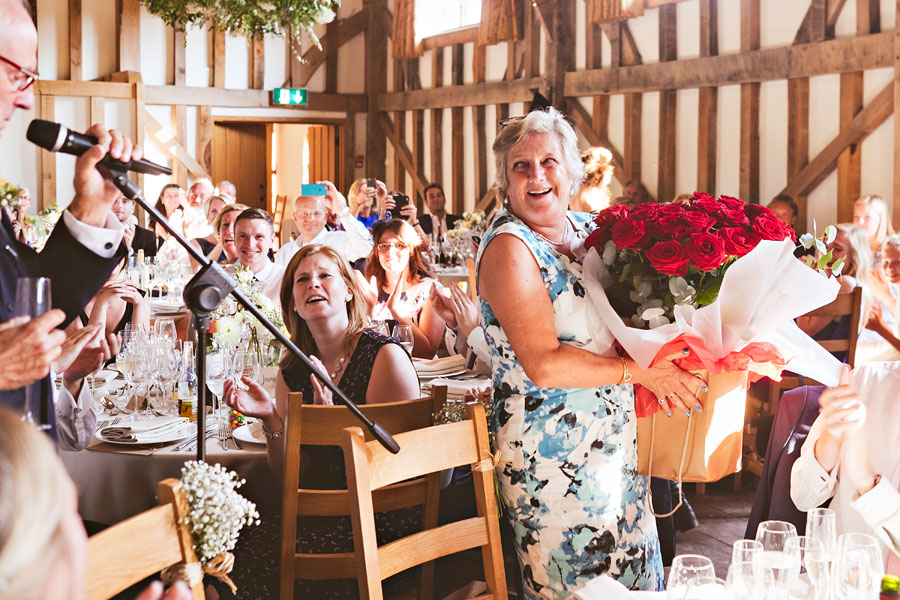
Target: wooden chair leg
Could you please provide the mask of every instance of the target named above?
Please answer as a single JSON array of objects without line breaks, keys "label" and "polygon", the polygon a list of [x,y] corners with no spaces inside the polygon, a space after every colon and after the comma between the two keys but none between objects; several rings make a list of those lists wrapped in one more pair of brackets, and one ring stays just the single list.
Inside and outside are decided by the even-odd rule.
[{"label": "wooden chair leg", "polygon": [[704,495],[706,490],[706,486],[704,482],[699,482],[695,484],[696,486],[696,493],[700,495]]},{"label": "wooden chair leg", "polygon": [[734,491],[741,492],[742,482],[742,473],[743,472],[739,471],[734,474],[733,487]]}]

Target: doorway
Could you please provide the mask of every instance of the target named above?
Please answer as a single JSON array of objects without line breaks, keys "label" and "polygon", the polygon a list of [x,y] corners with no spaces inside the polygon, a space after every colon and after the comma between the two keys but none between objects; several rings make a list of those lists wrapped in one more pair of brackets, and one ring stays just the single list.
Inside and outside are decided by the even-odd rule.
[{"label": "doorway", "polygon": [[252,208],[268,209],[266,186],[267,180],[266,173],[267,167],[266,163],[267,149],[266,124],[253,122],[215,122],[214,127],[212,154],[212,176],[215,183],[227,179],[236,185],[238,202]]}]

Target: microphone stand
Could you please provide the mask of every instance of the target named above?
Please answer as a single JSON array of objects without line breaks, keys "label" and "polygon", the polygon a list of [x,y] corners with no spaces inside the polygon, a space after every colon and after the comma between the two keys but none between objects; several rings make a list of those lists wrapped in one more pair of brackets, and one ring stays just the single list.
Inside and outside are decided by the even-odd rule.
[{"label": "microphone stand", "polygon": [[371,433],[386,449],[396,454],[401,448],[387,430],[364,414],[333,382],[318,371],[304,353],[270,321],[236,287],[235,281],[216,263],[211,261],[191,244],[169,224],[164,216],[145,200],[139,187],[132,183],[122,171],[110,170],[113,182],[124,195],[137,203],[156,221],[198,262],[202,265],[200,270],[184,287],[183,300],[192,313],[198,336],[196,354],[198,385],[198,430],[197,459],[205,462],[205,442],[206,380],[205,347],[212,313],[224,298],[230,293],[240,305],[257,319],[286,348],[301,360],[311,371],[333,394],[336,399],[347,407],[356,418],[362,422]]}]

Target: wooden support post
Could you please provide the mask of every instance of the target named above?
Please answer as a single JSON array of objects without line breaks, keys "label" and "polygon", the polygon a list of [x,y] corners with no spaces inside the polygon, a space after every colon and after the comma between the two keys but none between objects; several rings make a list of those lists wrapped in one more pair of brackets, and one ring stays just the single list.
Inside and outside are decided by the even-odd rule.
[{"label": "wooden support post", "polygon": [[356,113],[347,113],[346,119],[341,129],[341,143],[343,144],[344,158],[343,189],[348,193],[351,186],[355,178],[354,168],[355,158],[355,131]]},{"label": "wooden support post", "polygon": [[[740,116],[740,169],[739,192],[741,198],[748,203],[759,203],[759,117],[760,83],[746,83],[741,85]],[[741,51],[745,52],[760,49],[760,0],[741,0]]]},{"label": "wooden support post", "polygon": [[[412,160],[416,173],[424,177],[425,169],[424,134],[424,110],[413,110],[412,115]],[[418,58],[407,59],[406,71],[407,77],[407,88],[411,90],[422,89]],[[424,189],[417,184],[417,180],[413,177],[414,192],[413,199],[416,203],[418,211],[422,213],[424,205]]]},{"label": "wooden support post", "polygon": [[[172,128],[175,140],[183,146],[186,140],[186,107],[182,105],[177,105],[172,107]],[[186,189],[187,188],[188,172],[184,165],[177,161],[173,161],[173,169],[176,183]]]},{"label": "wooden support post", "polygon": [[338,50],[340,45],[339,34],[340,25],[337,21],[333,21],[326,26],[326,34],[322,41],[325,54],[325,91],[329,93],[337,93],[338,69]]},{"label": "wooden support post", "polygon": [[68,0],[69,18],[69,67],[70,71],[69,78],[72,81],[83,81],[82,58],[82,0]]},{"label": "wooden support post", "polygon": [[529,2],[525,2],[524,7],[525,13],[523,17],[524,21],[524,43],[525,47],[524,56],[524,69],[526,79],[540,76],[540,53],[541,41],[540,37],[541,33],[540,27],[537,21],[538,16],[536,8]]},{"label": "wooden support post", "polygon": [[624,125],[623,170],[626,181],[631,180],[641,180],[641,127],[642,105],[642,94],[626,94],[624,98]]},{"label": "wooden support post", "polygon": [[[133,109],[135,129],[133,141],[142,147],[145,147],[146,117],[144,87],[143,83],[138,82],[132,84]],[[131,178],[138,187],[143,188],[144,175],[140,173],[132,173]],[[138,218],[140,219],[143,215],[139,211]]]},{"label": "wooden support post", "polygon": [[[393,71],[393,92],[405,92],[405,59],[395,59]],[[403,164],[395,155],[394,162],[393,189],[406,193],[406,174]],[[399,139],[405,142],[406,124],[406,111],[398,111],[394,113],[394,121],[397,135]]]},{"label": "wooden support post", "polygon": [[250,62],[249,87],[253,89],[264,89],[265,85],[265,52],[264,39],[261,37],[256,37],[249,41],[249,54]]},{"label": "wooden support post", "polygon": [[197,140],[197,149],[196,153],[197,159],[200,164],[206,172],[212,173],[212,144],[214,129],[214,125],[210,106],[199,106],[198,111]]},{"label": "wooden support post", "polygon": [[174,33],[173,50],[174,66],[174,85],[183,87],[186,83],[186,61],[185,32],[176,30]]},{"label": "wooden support post", "polygon": [[[441,183],[443,178],[443,108],[431,109],[431,133],[430,138],[431,144],[431,164],[430,173],[431,181]],[[435,48],[432,52],[432,89],[437,89],[443,86],[444,48]]]},{"label": "wooden support post", "polygon": [[550,94],[549,98],[552,104],[560,110],[566,112],[565,76],[566,72],[575,71],[575,46],[572,42],[575,38],[575,7],[574,0],[557,0],[553,8],[551,22],[544,21],[552,32],[546,47],[546,75],[550,88]]},{"label": "wooden support post", "polygon": [[140,4],[135,0],[117,0],[117,71],[141,71],[140,50]]},{"label": "wooden support post", "polygon": [[[367,5],[368,10],[365,34],[365,74],[366,94],[371,100],[387,89],[387,78],[386,67],[388,58],[387,43],[389,32],[384,29],[383,20],[380,13],[386,9],[386,0],[368,0]],[[368,107],[366,133],[366,175],[384,180],[386,171],[385,164],[386,144],[375,108],[375,103],[370,101]]]},{"label": "wooden support post", "polygon": [[291,87],[302,87],[302,68],[303,64],[300,59],[302,53],[301,40],[295,37],[293,33],[288,33],[288,60],[290,77],[289,78]]},{"label": "wooden support post", "polygon": [[225,41],[226,35],[224,31],[216,29],[213,32],[213,58],[212,81],[213,87],[224,87],[225,83]]},{"label": "wooden support post", "polygon": [[[56,202],[56,153],[45,151],[40,151],[40,188],[37,205],[38,213]],[[44,120],[55,121],[55,100],[54,96],[42,94],[40,97],[40,118]]]},{"label": "wooden support post", "polygon": [[[486,139],[485,107],[482,105],[472,107],[473,113],[474,153],[474,176],[475,200],[480,199],[486,192],[488,187],[487,174],[488,149]],[[476,45],[474,52],[473,69],[474,83],[484,83],[486,70],[486,50],[485,46]]]},{"label": "wooden support post", "polygon": [[105,123],[105,98],[94,96],[90,98],[90,124]]},{"label": "wooden support post", "polygon": [[[602,69],[602,31],[599,24],[586,22],[586,69]],[[592,129],[599,137],[604,139],[608,138],[609,104],[609,95],[598,95],[593,97],[592,116]]]},{"label": "wooden support post", "polygon": [[[677,146],[676,133],[677,105],[677,91],[671,90],[661,90],[660,97],[658,147],[658,175],[657,197],[660,202],[670,202],[675,197],[676,159]],[[670,62],[677,60],[676,21],[676,5],[668,4],[660,7],[659,12],[659,55],[660,61]]]},{"label": "wooden support post", "polygon": [[[452,154],[451,165],[451,208],[449,212],[459,214],[463,211],[465,196],[465,175],[464,116],[464,109],[460,107],[451,108],[451,150]],[[463,85],[463,44],[457,44],[452,47],[452,56],[451,71],[452,85]]]},{"label": "wooden support post", "polygon": [[[805,78],[788,79],[788,129],[787,176],[789,181],[798,175],[808,163],[809,157],[809,112],[810,102],[809,79]],[[807,200],[805,195],[793,197],[798,206],[798,217],[795,225],[802,234],[806,229]],[[772,198],[761,199],[762,203],[768,203]]]},{"label": "wooden support post", "polygon": [[[699,88],[698,144],[697,190],[715,195],[716,191],[717,145],[717,122],[718,88],[712,87]],[[717,0],[700,0],[700,52],[703,57],[716,56],[718,52],[718,21]]]}]

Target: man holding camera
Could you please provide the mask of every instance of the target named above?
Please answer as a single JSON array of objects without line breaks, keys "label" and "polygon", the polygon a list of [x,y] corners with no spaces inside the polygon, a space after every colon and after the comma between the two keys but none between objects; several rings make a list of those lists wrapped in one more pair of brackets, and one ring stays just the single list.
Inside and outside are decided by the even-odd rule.
[{"label": "man holding camera", "polygon": [[[293,213],[293,217],[300,234],[295,240],[284,245],[275,253],[275,263],[286,267],[290,260],[299,249],[308,244],[318,244],[332,247],[343,255],[346,260],[352,264],[368,256],[372,249],[373,243],[371,235],[364,225],[351,214],[346,200],[330,181],[318,182],[325,187],[325,195],[302,195],[296,198]],[[330,231],[325,228],[329,212],[337,215],[343,229]]]}]

